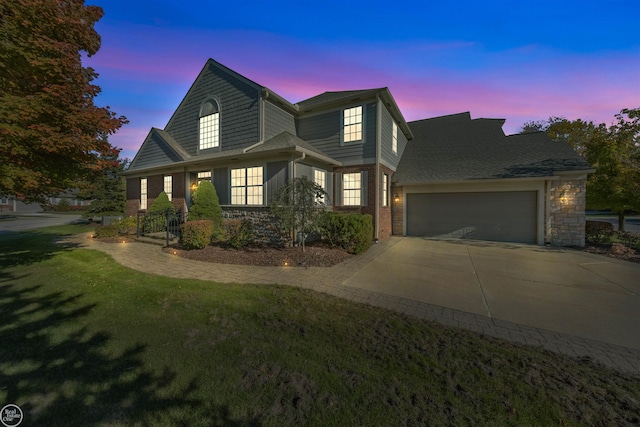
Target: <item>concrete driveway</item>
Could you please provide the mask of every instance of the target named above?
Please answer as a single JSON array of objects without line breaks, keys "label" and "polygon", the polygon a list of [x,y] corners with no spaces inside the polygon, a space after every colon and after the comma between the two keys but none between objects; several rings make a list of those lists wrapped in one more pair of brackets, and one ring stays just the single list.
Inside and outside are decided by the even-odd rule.
[{"label": "concrete driveway", "polygon": [[389,294],[511,322],[636,349],[640,349],[640,265],[573,250],[514,244],[471,241],[444,241],[406,237],[394,239],[398,241],[345,281],[343,285]]}]

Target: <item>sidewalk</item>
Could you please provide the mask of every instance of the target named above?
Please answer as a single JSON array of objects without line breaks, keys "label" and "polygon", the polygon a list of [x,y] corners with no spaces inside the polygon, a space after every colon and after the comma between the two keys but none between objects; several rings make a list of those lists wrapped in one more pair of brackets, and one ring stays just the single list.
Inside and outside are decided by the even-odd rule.
[{"label": "sidewalk", "polygon": [[277,284],[301,287],[354,301],[388,309],[449,326],[473,331],[489,336],[524,344],[542,347],[550,351],[575,357],[594,360],[614,369],[640,377],[640,350],[615,345],[500,320],[480,315],[359,288],[346,286],[344,282],[385,251],[401,240],[395,239],[386,239],[373,246],[365,253],[330,268],[312,267],[261,267],[208,263],[186,259],[163,252],[159,246],[141,243],[105,243],[89,239],[86,234],[73,237],[74,242],[84,247],[99,250],[110,255],[120,264],[142,272],[170,277],[194,279],[231,283]]}]

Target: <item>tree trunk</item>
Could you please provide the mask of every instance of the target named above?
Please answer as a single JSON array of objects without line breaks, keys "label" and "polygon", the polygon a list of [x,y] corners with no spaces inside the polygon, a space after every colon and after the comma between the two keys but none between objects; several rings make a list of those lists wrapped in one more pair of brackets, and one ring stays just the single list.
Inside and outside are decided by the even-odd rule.
[{"label": "tree trunk", "polygon": [[624,211],[620,211],[622,212],[618,212],[618,230],[619,232],[623,232],[625,231],[624,226],[624,222],[625,216]]}]

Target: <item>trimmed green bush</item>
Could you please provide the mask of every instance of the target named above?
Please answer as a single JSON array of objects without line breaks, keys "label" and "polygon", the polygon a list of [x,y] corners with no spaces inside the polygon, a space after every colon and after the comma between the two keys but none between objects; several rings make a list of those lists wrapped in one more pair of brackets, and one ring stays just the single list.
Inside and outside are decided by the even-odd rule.
[{"label": "trimmed green bush", "polygon": [[187,249],[203,249],[209,244],[210,244],[214,228],[214,223],[210,220],[198,220],[194,221],[188,221],[181,226],[182,230],[182,246]]},{"label": "trimmed green bush", "polygon": [[103,226],[99,226],[95,228],[95,237],[100,238],[104,238],[117,237],[119,236],[119,232],[118,227],[114,224],[110,224],[112,225]]},{"label": "trimmed green bush", "polygon": [[373,233],[373,227],[372,216],[367,214],[327,212],[321,217],[319,226],[322,237],[332,245],[340,247],[353,254],[358,254],[365,251],[371,244]]},{"label": "trimmed green bush", "polygon": [[204,220],[205,219],[213,221],[213,231],[210,240],[215,242],[224,240],[225,235],[223,226],[222,209],[220,205],[218,196],[214,186],[210,181],[203,181],[198,186],[194,192],[192,201],[187,220],[190,221]]},{"label": "trimmed green bush", "polygon": [[172,214],[175,213],[175,207],[168,198],[167,194],[163,190],[154,200],[154,201],[147,211],[150,213],[154,213],[165,212],[168,210],[170,210]]},{"label": "trimmed green bush", "polygon": [[137,217],[129,217],[123,218],[117,221],[112,224],[118,229],[119,234],[126,235],[132,235],[136,234],[137,221]]},{"label": "trimmed green bush", "polygon": [[224,222],[224,227],[227,238],[227,244],[236,249],[242,248],[252,242],[253,238],[253,225],[251,221],[246,219],[241,220],[228,220]]}]

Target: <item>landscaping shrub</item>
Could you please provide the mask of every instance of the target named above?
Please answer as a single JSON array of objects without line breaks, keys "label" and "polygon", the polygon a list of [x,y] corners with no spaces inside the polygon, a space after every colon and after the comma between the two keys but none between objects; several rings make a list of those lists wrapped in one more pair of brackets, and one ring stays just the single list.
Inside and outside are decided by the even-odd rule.
[{"label": "landscaping shrub", "polygon": [[332,245],[340,247],[353,254],[358,254],[364,251],[370,246],[373,233],[373,229],[372,216],[353,213],[348,214],[332,212],[327,212],[321,218],[319,227],[323,238],[327,240]]},{"label": "landscaping shrub", "polygon": [[616,237],[620,242],[626,246],[637,249],[640,249],[640,234],[626,231],[622,232],[617,232]]},{"label": "landscaping shrub", "polygon": [[188,216],[188,221],[194,221],[207,219],[213,221],[213,231],[211,235],[211,240],[216,242],[224,240],[224,235],[222,211],[215,188],[211,182],[207,181],[202,181],[193,193],[193,199]]},{"label": "landscaping shrub", "polygon": [[163,190],[154,200],[154,201],[148,210],[148,213],[156,213],[165,212],[169,210],[173,213],[175,213],[175,207],[168,198],[167,194]]},{"label": "landscaping shrub", "polygon": [[596,245],[600,245],[604,244],[611,243],[613,237],[615,233],[614,232],[613,224],[605,221],[586,221],[585,231],[585,235],[586,241]]},{"label": "landscaping shrub", "polygon": [[214,228],[214,223],[210,220],[206,219],[204,220],[188,221],[182,225],[182,246],[187,249],[204,249],[211,241]]},{"label": "landscaping shrub", "polygon": [[123,218],[113,223],[113,225],[117,227],[119,233],[123,235],[132,235],[136,234],[137,222],[137,218],[132,216],[130,217]]},{"label": "landscaping shrub", "polygon": [[100,226],[96,227],[95,232],[95,237],[100,238],[104,238],[117,237],[119,236],[119,232],[118,228],[115,224],[111,224],[111,225],[104,226]]},{"label": "landscaping shrub", "polygon": [[242,220],[227,220],[224,224],[227,240],[227,244],[232,247],[238,249],[247,245],[253,241],[253,225],[251,221],[246,219]]}]

